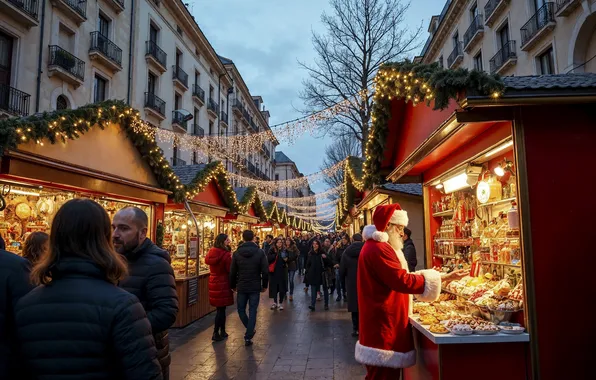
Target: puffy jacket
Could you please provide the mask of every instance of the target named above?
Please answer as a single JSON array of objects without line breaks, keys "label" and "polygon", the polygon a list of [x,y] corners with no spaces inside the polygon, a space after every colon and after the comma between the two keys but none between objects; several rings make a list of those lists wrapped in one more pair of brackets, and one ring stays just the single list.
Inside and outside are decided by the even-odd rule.
[{"label": "puffy jacket", "polygon": [[107,281],[103,271],[91,261],[77,258],[65,258],[55,266],[52,283],[36,288],[21,299],[16,306],[17,334],[20,346],[20,353],[26,363],[18,379],[55,380],[84,379],[104,380],[125,379],[151,380],[162,379],[162,374],[149,321],[142,306],[136,297]]},{"label": "puffy jacket", "polygon": [[205,259],[205,263],[210,266],[210,274],[208,287],[209,291],[209,301],[212,306],[217,307],[222,307],[229,306],[234,304],[234,297],[230,285],[229,276],[232,258],[231,253],[228,251],[220,248],[213,247],[209,251]]},{"label": "puffy jacket", "polygon": [[345,281],[348,300],[348,312],[358,312],[358,303],[357,280],[358,261],[364,242],[354,242],[345,249],[340,265],[340,278]]},{"label": "puffy jacket", "polygon": [[33,288],[29,280],[29,262],[25,259],[12,253],[0,249],[0,286],[2,290],[0,292],[0,379],[8,379],[6,380],[18,379],[22,374],[16,353],[16,343],[14,314],[15,306],[19,300]]},{"label": "puffy jacket", "polygon": [[323,249],[319,249],[318,253],[311,249],[309,254],[308,259],[306,266],[306,278],[309,285],[315,287],[322,285],[326,286],[323,275],[327,269],[333,267],[333,262],[331,258],[326,253],[326,258],[321,257],[323,253],[325,253]]},{"label": "puffy jacket", "polygon": [[410,238],[404,241],[404,245],[402,251],[406,260],[408,264],[408,269],[411,273],[415,272],[415,269],[417,264],[417,260],[416,249],[412,240]]},{"label": "puffy jacket", "polygon": [[232,255],[232,262],[230,272],[230,285],[232,289],[236,289],[240,293],[248,293],[259,292],[263,289],[267,288],[269,275],[267,258],[264,251],[258,248],[256,244],[252,242],[246,242]]},{"label": "puffy jacket", "polygon": [[300,253],[300,257],[301,256],[306,259],[310,250],[311,244],[312,244],[310,240],[300,240],[298,244],[297,245],[299,249]]},{"label": "puffy jacket", "polygon": [[287,266],[289,271],[296,271],[297,269],[297,261],[300,254],[300,252],[296,245],[292,245],[289,249],[285,249],[288,254]]},{"label": "puffy jacket", "polygon": [[168,329],[175,323],[178,311],[178,303],[174,273],[170,264],[171,260],[169,254],[152,243],[150,239],[146,239],[141,245],[131,252],[125,254],[129,267],[129,275],[120,282],[119,286],[137,297],[145,309],[148,318],[151,324],[160,363],[164,371],[168,368],[170,363]]}]

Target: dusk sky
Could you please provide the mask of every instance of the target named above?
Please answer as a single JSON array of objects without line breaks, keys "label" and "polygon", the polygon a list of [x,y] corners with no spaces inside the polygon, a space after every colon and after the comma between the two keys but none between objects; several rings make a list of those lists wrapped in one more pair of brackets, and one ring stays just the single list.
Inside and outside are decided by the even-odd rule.
[{"label": "dusk sky", "polygon": [[[247,84],[252,95],[261,95],[267,108],[271,114],[270,124],[276,124],[302,116],[298,110],[304,108],[299,94],[302,89],[302,80],[308,75],[298,64],[298,60],[311,64],[315,57],[311,42],[312,30],[322,33],[323,29],[320,19],[321,13],[330,9],[327,0],[303,0],[299,1],[271,0],[250,1],[246,0],[197,0],[189,6],[199,25],[213,46],[219,54],[233,60]],[[332,143],[331,137],[315,139],[307,134],[293,145],[281,144],[278,148],[295,161],[300,171],[306,175],[319,171],[323,159],[325,146]],[[418,0],[412,2],[407,18],[409,28],[416,29],[422,22],[423,30],[421,44],[425,41],[428,35],[426,31],[431,16],[440,13],[446,0]],[[311,186],[315,192],[323,191],[326,187],[322,181]]]}]

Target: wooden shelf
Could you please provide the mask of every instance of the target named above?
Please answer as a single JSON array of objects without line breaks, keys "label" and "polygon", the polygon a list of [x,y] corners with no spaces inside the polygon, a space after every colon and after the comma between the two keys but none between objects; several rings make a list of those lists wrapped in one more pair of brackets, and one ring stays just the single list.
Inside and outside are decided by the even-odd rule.
[{"label": "wooden shelf", "polygon": [[517,198],[515,197],[511,198],[510,198],[499,200],[499,201],[484,203],[486,204],[479,204],[479,207],[485,207],[492,206],[509,203],[513,201],[517,201]]},{"label": "wooden shelf", "polygon": [[444,217],[453,216],[454,214],[454,210],[445,210],[447,211],[438,212],[434,213],[433,216],[434,217]]},{"label": "wooden shelf", "polygon": [[522,269],[521,265],[517,265],[501,263],[488,261],[482,261],[481,263],[485,265],[496,265],[512,267]]},{"label": "wooden shelf", "polygon": [[474,239],[458,239],[452,238],[454,239],[435,239],[435,242],[440,243],[447,243],[460,246],[470,246],[474,245]]},{"label": "wooden shelf", "polygon": [[456,259],[456,257],[455,256],[445,255],[435,254],[434,257],[441,258],[452,259]]}]

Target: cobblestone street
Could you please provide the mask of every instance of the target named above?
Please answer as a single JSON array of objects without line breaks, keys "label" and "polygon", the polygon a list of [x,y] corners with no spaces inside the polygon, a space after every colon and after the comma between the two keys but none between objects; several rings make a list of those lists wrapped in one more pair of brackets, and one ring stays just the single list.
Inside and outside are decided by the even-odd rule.
[{"label": "cobblestone street", "polygon": [[351,320],[346,308],[346,302],[336,302],[330,299],[330,311],[323,311],[323,301],[317,303],[317,311],[313,313],[308,309],[310,294],[305,294],[298,275],[294,302],[287,302],[284,311],[270,310],[271,301],[267,297],[267,293],[262,295],[259,308],[254,346],[245,347],[243,337],[245,330],[239,319],[234,306],[229,308],[226,329],[230,336],[226,341],[214,343],[211,340],[213,324],[213,314],[208,316],[181,330],[172,330],[171,335],[172,352],[171,380],[228,379],[338,379],[347,380],[364,378],[365,369],[354,360],[354,346],[357,338],[351,337]]}]

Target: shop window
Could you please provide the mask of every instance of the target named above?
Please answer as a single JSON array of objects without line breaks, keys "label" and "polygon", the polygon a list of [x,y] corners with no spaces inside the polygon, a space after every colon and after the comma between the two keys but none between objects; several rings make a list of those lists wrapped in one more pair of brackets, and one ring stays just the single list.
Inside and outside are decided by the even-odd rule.
[{"label": "shop window", "polygon": [[96,103],[101,102],[106,100],[107,98],[108,81],[100,76],[96,74],[95,76],[94,83],[94,102]]},{"label": "shop window", "polygon": [[552,46],[543,53],[537,57],[539,69],[540,69],[540,74],[545,75],[551,74],[555,74],[554,60],[554,56]]},{"label": "shop window", "polygon": [[67,98],[63,95],[59,95],[57,98],[56,103],[56,110],[65,110],[70,109],[70,104]]}]

